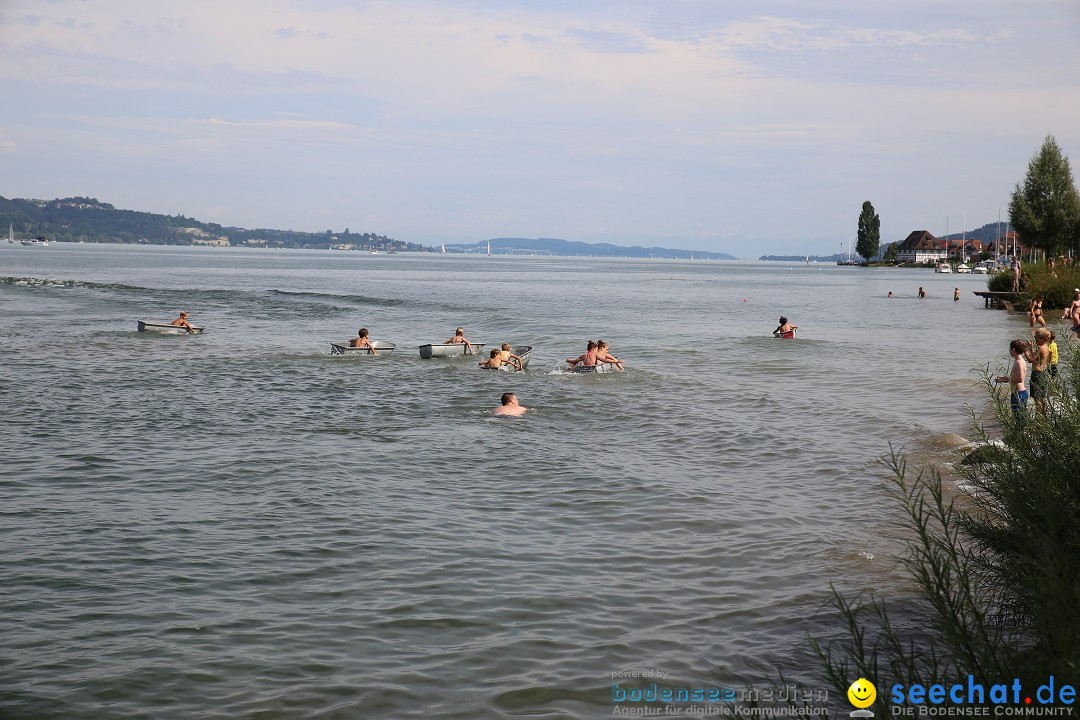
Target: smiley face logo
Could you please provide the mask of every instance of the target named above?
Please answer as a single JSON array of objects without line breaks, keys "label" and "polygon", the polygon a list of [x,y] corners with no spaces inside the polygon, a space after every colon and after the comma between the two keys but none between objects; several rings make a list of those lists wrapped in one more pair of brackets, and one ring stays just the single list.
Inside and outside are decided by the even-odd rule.
[{"label": "smiley face logo", "polygon": [[864,678],[860,678],[853,683],[849,688],[848,693],[848,698],[850,702],[854,707],[862,709],[872,705],[876,699],[876,687]]}]

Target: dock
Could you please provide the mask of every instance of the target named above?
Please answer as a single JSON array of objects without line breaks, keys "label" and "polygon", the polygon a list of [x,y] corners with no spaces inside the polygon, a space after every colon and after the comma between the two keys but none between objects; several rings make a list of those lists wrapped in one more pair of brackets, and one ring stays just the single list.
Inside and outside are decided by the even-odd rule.
[{"label": "dock", "polygon": [[983,298],[985,303],[985,308],[996,308],[1000,307],[1005,308],[1019,300],[1019,293],[999,291],[973,291],[973,294]]}]

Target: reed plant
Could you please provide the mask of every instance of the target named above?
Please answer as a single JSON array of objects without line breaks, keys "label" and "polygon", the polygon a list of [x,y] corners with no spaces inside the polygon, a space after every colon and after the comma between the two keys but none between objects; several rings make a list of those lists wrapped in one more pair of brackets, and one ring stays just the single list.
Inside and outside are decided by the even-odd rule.
[{"label": "reed plant", "polygon": [[[1034,408],[1017,416],[1010,410],[1007,395],[996,388],[988,367],[981,374],[987,389],[990,415],[1002,437],[993,451],[980,453],[978,462],[958,467],[972,491],[953,495],[937,470],[911,477],[903,457],[894,452],[885,459],[909,539],[901,567],[912,581],[903,598],[876,596],[847,598],[834,589],[835,603],[844,626],[841,641],[810,641],[832,684],[843,694],[854,680],[864,676],[878,687],[877,710],[890,714],[888,687],[898,683],[904,686],[965,683],[969,675],[987,687],[1018,678],[1025,688],[1035,688],[1052,676],[1075,685],[1080,678],[1080,341],[1061,347],[1061,371],[1045,414]],[[972,424],[983,441],[989,443],[988,431],[972,411]]]}]

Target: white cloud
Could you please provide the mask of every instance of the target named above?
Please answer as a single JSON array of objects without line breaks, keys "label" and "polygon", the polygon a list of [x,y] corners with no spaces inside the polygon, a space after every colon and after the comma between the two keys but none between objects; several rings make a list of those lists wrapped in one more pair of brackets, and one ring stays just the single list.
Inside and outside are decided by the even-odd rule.
[{"label": "white cloud", "polygon": [[[202,166],[228,179],[223,189],[208,181],[164,196],[204,190],[216,199],[188,206],[227,207],[254,217],[267,200],[243,197],[243,173],[253,167],[293,202],[278,204],[327,222],[332,213],[363,198],[373,218],[409,213],[397,222],[411,232],[431,232],[457,224],[483,235],[483,222],[535,224],[557,205],[559,232],[622,230],[699,233],[721,224],[733,234],[770,224],[770,233],[796,232],[835,195],[838,204],[853,185],[909,196],[913,176],[932,200],[957,191],[949,160],[978,176],[964,192],[998,194],[1010,170],[1002,155],[1028,157],[1048,130],[1068,149],[1080,141],[1080,108],[1062,99],[1076,96],[1080,62],[1067,44],[1070,6],[1048,1],[1021,8],[992,0],[958,11],[915,1],[901,13],[854,2],[804,10],[802,3],[771,2],[754,16],[724,4],[593,3],[298,3],[281,0],[188,1],[180,5],[103,0],[81,4],[8,0],[0,19],[6,50],[0,57],[0,79],[20,94],[9,101],[26,110],[4,112],[0,145],[20,177],[33,177],[36,159],[54,152],[58,162],[125,163],[115,183],[139,164]],[[787,199],[798,219],[749,211],[764,192]],[[240,217],[221,221],[255,224],[258,218]]]}]

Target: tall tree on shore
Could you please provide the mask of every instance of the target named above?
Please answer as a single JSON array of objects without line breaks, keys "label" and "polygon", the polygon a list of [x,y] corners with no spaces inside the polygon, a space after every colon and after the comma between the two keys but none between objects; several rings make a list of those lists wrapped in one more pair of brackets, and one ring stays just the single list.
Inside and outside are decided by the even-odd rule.
[{"label": "tall tree on shore", "polygon": [[858,230],[856,248],[858,254],[868,261],[878,253],[880,244],[880,217],[876,214],[871,201],[865,201],[862,206],[862,210],[858,220]]},{"label": "tall tree on shore", "polygon": [[1009,205],[1010,220],[1023,244],[1042,250],[1049,255],[1059,254],[1068,249],[1080,250],[1080,199],[1072,175],[1069,160],[1064,156],[1052,135],[1047,135],[1040,149],[1031,160],[1023,183],[1018,183],[1012,194]]}]

